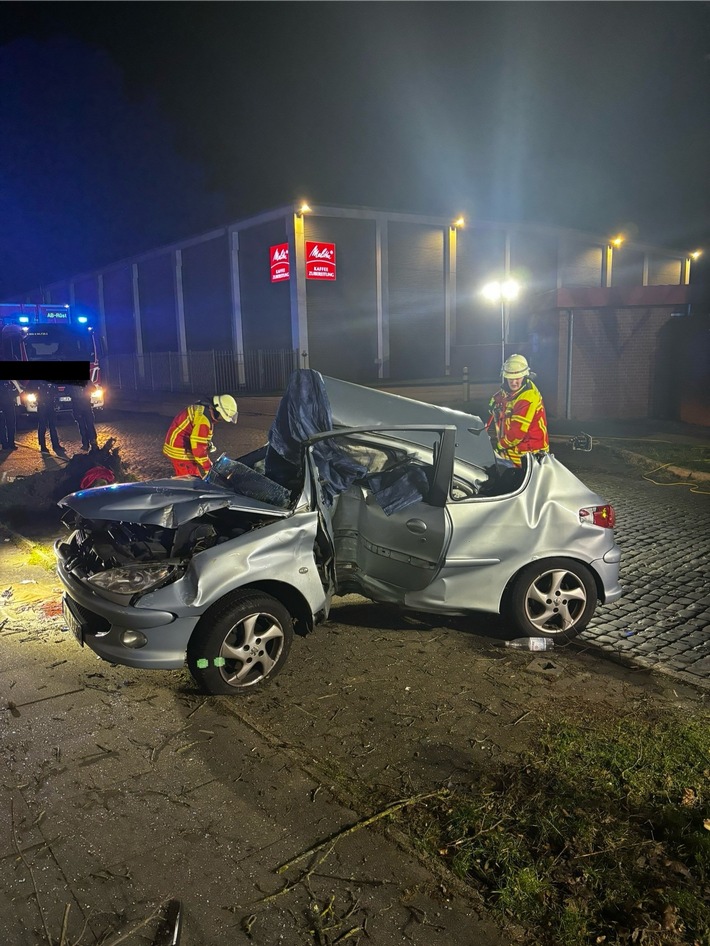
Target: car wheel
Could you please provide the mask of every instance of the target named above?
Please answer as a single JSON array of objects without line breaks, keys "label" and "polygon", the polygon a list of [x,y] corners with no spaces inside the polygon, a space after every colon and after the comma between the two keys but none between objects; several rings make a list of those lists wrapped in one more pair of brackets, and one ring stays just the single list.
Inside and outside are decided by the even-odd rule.
[{"label": "car wheel", "polygon": [[586,627],[594,612],[597,600],[597,588],[593,576],[587,567],[577,562],[561,558],[545,560],[528,565],[520,573],[514,583],[509,597],[508,618],[519,632],[526,636],[539,636],[570,640]]},{"label": "car wheel", "polygon": [[282,668],[288,655],[293,638],[293,624],[289,612],[279,601],[269,595],[244,590],[229,596],[216,604],[201,618],[190,639],[187,650],[187,663],[192,676],[205,693],[238,695],[253,692],[268,683]]}]

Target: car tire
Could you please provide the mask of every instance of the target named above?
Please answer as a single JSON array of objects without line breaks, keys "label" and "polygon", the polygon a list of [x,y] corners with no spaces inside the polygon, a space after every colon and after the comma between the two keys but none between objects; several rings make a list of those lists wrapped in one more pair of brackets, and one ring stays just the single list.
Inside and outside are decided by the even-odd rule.
[{"label": "car tire", "polygon": [[287,658],[293,638],[293,622],[288,610],[278,600],[267,594],[245,590],[233,593],[220,601],[204,614],[194,630],[187,647],[187,661],[190,672],[202,691],[214,695],[246,695],[262,688],[281,670]]},{"label": "car tire", "polygon": [[585,565],[569,559],[555,558],[532,563],[523,568],[515,580],[508,598],[507,617],[518,633],[529,637],[536,636],[566,640],[572,639],[586,627],[594,613],[598,597],[597,588],[593,575]]}]

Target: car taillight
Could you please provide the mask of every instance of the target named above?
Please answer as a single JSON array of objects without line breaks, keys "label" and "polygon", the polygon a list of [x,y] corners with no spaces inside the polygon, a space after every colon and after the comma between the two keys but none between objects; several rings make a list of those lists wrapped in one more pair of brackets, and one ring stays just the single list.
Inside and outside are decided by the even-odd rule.
[{"label": "car taillight", "polygon": [[612,505],[608,504],[599,506],[581,508],[579,511],[580,521],[589,523],[606,528],[613,528],[615,524],[615,511]]}]

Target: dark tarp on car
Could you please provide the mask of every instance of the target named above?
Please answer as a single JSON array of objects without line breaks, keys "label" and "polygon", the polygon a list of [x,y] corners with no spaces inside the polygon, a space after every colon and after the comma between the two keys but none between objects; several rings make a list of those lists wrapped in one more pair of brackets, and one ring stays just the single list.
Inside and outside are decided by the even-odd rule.
[{"label": "dark tarp on car", "polygon": [[[304,444],[317,435],[333,429],[333,419],[327,391],[321,374],[313,369],[298,369],[292,374],[269,432],[267,453],[265,459],[265,475],[287,487],[298,482]],[[332,439],[316,441],[312,446],[315,463],[318,470],[325,501],[330,505],[335,497],[357,482],[365,483],[387,515],[423,499],[430,487],[424,469],[415,465],[390,473],[370,474],[367,468],[353,459]]]}]

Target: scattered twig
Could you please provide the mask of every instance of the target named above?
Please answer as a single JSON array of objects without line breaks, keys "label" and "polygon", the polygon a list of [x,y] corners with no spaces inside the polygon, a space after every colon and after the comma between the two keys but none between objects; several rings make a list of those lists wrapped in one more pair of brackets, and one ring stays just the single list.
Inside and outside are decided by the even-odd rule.
[{"label": "scattered twig", "polygon": [[70,913],[71,903],[66,903],[65,905],[60,936],[59,946],[66,946],[66,938],[68,925],[69,911]]},{"label": "scattered twig", "polygon": [[276,873],[280,874],[285,872],[291,867],[330,844],[334,845],[337,841],[354,833],[382,819],[390,816],[403,808],[434,797],[445,797],[448,793],[448,789],[441,789],[436,791],[417,795],[396,802],[377,813],[354,824],[332,835],[276,868]]},{"label": "scattered twig", "polygon": [[41,918],[48,946],[53,946],[51,938],[46,921],[33,871],[20,848],[17,838],[14,813],[14,801],[11,797],[10,803],[11,819],[11,823],[13,842],[17,854],[26,868],[29,874],[31,879],[38,908]]},{"label": "scattered twig", "polygon": [[530,715],[532,711],[527,711],[520,716],[508,725],[515,726],[517,725]]},{"label": "scattered twig", "polygon": [[80,688],[37,699],[17,704],[13,704],[16,708],[30,706],[45,701],[50,700],[81,692],[86,688],[82,687]]},{"label": "scattered twig", "polygon": [[329,850],[312,865],[298,880],[291,883],[286,883],[284,887],[272,894],[253,902],[250,906],[268,903],[291,891],[300,884],[307,883],[314,872],[329,856],[333,849],[335,840]]},{"label": "scattered twig", "polygon": [[356,926],[351,928],[351,929],[337,937],[333,942],[334,945],[342,943],[361,932],[364,932],[364,927],[360,926]]},{"label": "scattered twig", "polygon": [[197,706],[189,713],[186,718],[189,719],[204,706],[206,705],[208,699],[204,699],[199,702]]},{"label": "scattered twig", "polygon": [[131,937],[132,935],[152,922],[155,918],[160,916],[164,904],[160,904],[151,914],[135,924],[127,930],[103,945],[106,946],[117,946]]},{"label": "scattered twig", "polygon": [[185,744],[175,749],[175,753],[181,753],[186,751],[193,746],[203,741],[201,740],[195,740],[195,741]]},{"label": "scattered twig", "polygon": [[154,763],[161,752],[169,743],[173,739],[180,734],[191,727],[192,723],[189,723],[167,736],[159,746],[152,749],[149,762]]},{"label": "scattered twig", "polygon": [[293,703],[290,705],[294,706],[300,710],[306,715],[310,716],[312,718],[317,718],[315,715],[307,710],[301,705],[297,703]]}]

